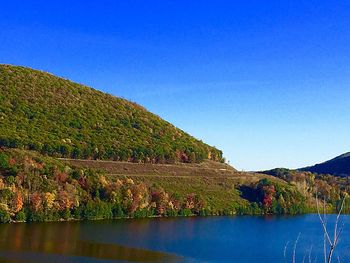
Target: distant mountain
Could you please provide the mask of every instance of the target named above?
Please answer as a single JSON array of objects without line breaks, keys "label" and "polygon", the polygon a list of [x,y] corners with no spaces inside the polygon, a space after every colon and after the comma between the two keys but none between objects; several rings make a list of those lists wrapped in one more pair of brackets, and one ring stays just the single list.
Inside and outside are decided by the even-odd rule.
[{"label": "distant mountain", "polygon": [[299,169],[301,171],[308,171],[313,173],[324,174],[329,174],[339,176],[350,176],[350,152],[348,152],[328,161],[312,166]]},{"label": "distant mountain", "polygon": [[96,90],[44,72],[23,67],[6,65],[0,65],[0,146],[14,148],[34,150],[50,156],[86,159],[103,159],[107,160],[156,163],[191,162],[200,162],[206,159],[217,161],[222,161],[222,152],[198,140],[135,103]]}]

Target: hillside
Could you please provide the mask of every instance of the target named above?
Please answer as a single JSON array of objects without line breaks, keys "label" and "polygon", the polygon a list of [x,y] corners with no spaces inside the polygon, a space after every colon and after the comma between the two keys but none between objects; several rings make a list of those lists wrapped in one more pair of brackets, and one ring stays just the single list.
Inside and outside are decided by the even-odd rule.
[{"label": "hillside", "polygon": [[254,174],[237,172],[225,164],[206,162],[199,164],[152,164],[88,160],[62,159],[46,156],[34,151],[0,148],[0,222],[23,221],[40,221],[98,219],[129,217],[216,215],[288,213],[292,214],[305,212],[307,208],[304,203],[304,197],[292,186],[281,180],[268,175]]},{"label": "hillside", "polygon": [[0,146],[34,150],[50,156],[89,159],[100,159],[122,161],[158,163],[191,162],[200,162],[206,159],[217,161],[222,161],[222,152],[198,140],[143,108],[137,104],[52,75],[44,72],[22,67],[6,65],[0,65]]},{"label": "hillside", "polygon": [[46,73],[22,67],[0,65],[0,222],[73,220],[165,216],[222,215],[245,214],[292,214],[305,212],[308,208],[305,203],[305,197],[293,186],[280,179],[268,175],[238,172],[232,167],[224,163],[221,151],[198,140],[136,104],[54,76]]},{"label": "hillside", "polygon": [[341,199],[345,197],[345,204],[343,212],[350,213],[350,201],[348,197],[350,196],[350,186],[348,177],[342,177],[329,174],[313,173],[308,171],[292,170],[285,168],[276,168],[274,169],[260,172],[261,174],[270,175],[285,181],[294,186],[306,199],[308,207],[316,207],[316,196],[320,200],[325,201],[328,212],[335,212],[341,202]]},{"label": "hillside", "polygon": [[329,174],[339,176],[350,176],[350,152],[348,152],[330,160],[316,165],[299,169],[301,171],[307,171],[320,174]]}]

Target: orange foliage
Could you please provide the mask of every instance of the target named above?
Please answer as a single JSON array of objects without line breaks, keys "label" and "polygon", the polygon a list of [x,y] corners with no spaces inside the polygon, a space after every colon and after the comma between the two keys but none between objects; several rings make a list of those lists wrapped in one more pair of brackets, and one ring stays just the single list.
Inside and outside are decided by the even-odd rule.
[{"label": "orange foliage", "polygon": [[67,192],[68,191],[62,190],[59,193],[59,200],[60,208],[63,210],[72,208],[74,204],[74,201],[72,200]]},{"label": "orange foliage", "polygon": [[8,161],[8,163],[11,167],[12,166],[16,164],[16,160],[14,158],[10,158]]},{"label": "orange foliage", "polygon": [[34,193],[30,196],[30,200],[31,208],[35,211],[39,211],[42,206],[42,199],[40,193],[36,192]]},{"label": "orange foliage", "polygon": [[16,192],[13,200],[13,211],[16,213],[20,211],[22,209],[23,205],[23,200],[21,192],[17,191],[19,192]]},{"label": "orange foliage", "polygon": [[193,209],[195,206],[195,195],[196,194],[192,193],[190,194],[186,197],[185,208],[188,209]]},{"label": "orange foliage", "polygon": [[64,183],[66,182],[68,178],[68,174],[67,173],[59,172],[59,171],[55,173],[55,179],[57,182]]}]

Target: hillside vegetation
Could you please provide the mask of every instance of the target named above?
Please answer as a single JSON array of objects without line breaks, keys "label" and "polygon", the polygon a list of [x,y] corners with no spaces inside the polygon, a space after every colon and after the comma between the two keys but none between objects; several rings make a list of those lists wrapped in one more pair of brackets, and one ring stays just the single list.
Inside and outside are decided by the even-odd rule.
[{"label": "hillside vegetation", "polygon": [[260,172],[263,174],[267,174],[283,180],[293,186],[304,196],[308,207],[316,207],[316,195],[321,200],[326,202],[328,211],[331,212],[335,212],[339,207],[341,201],[345,196],[345,203],[344,210],[346,213],[350,213],[350,177],[341,177],[328,174],[319,174],[306,171],[291,170],[284,168],[277,168],[271,170]]},{"label": "hillside vegetation", "polygon": [[50,156],[89,159],[101,159],[123,161],[158,163],[191,162],[200,162],[206,159],[217,161],[222,161],[222,152],[196,139],[138,105],[128,101],[52,75],[47,73],[18,66],[0,65],[0,146],[34,150]]},{"label": "hillside vegetation", "polygon": [[0,148],[0,222],[23,221],[38,221],[96,219],[105,219],[131,217],[172,216],[215,215],[251,214],[292,214],[305,212],[307,208],[304,202],[304,197],[292,186],[278,179],[264,175],[240,173],[232,169],[220,172],[217,169],[227,169],[223,163],[221,167],[208,168],[204,165],[179,164],[175,165],[156,164],[152,165],[98,161],[91,161],[61,160],[56,158],[45,156],[33,151]]},{"label": "hillside vegetation", "polygon": [[0,222],[68,220],[166,216],[219,215],[250,214],[294,214],[309,211],[313,204],[307,201],[312,198],[312,194],[306,193],[297,185],[286,179],[263,174],[239,172],[223,162],[222,152],[198,140],[136,104],[54,76],[46,73],[22,67],[0,65]]}]

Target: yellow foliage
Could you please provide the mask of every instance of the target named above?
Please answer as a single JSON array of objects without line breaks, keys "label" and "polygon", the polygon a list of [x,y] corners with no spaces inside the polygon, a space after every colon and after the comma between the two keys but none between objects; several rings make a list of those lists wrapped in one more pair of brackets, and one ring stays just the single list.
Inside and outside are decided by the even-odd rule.
[{"label": "yellow foliage", "polygon": [[56,194],[55,193],[47,192],[46,192],[44,196],[46,207],[50,209],[54,206],[55,201],[56,197]]},{"label": "yellow foliage", "polygon": [[105,177],[106,176],[101,175],[100,177],[99,175],[99,180],[101,185],[104,187],[105,187],[109,184]]},{"label": "yellow foliage", "polygon": [[131,178],[127,178],[126,181],[127,184],[132,184],[133,186],[134,182]]},{"label": "yellow foliage", "polygon": [[5,188],[5,182],[4,184],[3,179],[0,178],[0,190]]},{"label": "yellow foliage", "polygon": [[129,199],[131,199],[133,196],[131,189],[127,189],[126,192],[126,197]]},{"label": "yellow foliage", "polygon": [[3,203],[0,203],[0,209],[4,211],[9,211],[8,205]]}]

